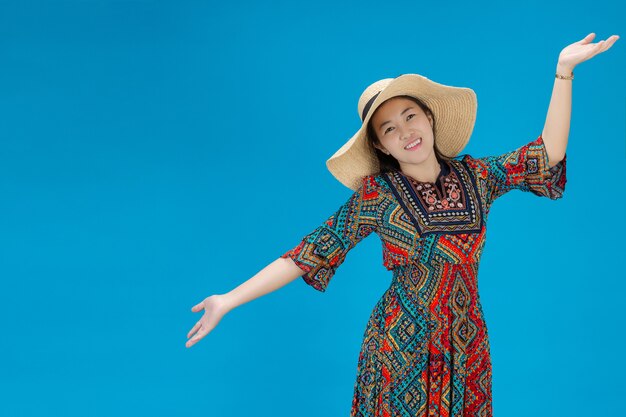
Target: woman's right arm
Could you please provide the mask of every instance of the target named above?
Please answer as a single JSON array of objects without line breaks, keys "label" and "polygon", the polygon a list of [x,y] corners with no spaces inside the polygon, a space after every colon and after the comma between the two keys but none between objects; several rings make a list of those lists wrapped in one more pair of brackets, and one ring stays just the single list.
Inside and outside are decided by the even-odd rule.
[{"label": "woman's right arm", "polygon": [[261,270],[251,278],[241,284],[229,292],[223,295],[225,306],[228,311],[259,297],[274,291],[282,287],[306,273],[296,265],[292,259],[288,258],[278,258]]},{"label": "woman's right arm", "polygon": [[305,272],[297,266],[291,258],[285,258],[281,257],[269,264],[252,277],[232,290],[225,294],[213,295],[208,297],[200,303],[192,307],[192,312],[206,311],[202,317],[189,332],[187,337],[192,338],[187,341],[186,346],[191,347],[214,329],[224,315],[234,308],[274,291],[302,276]]},{"label": "woman's right arm", "polygon": [[188,334],[187,348],[196,343],[212,330],[226,313],[234,308],[275,290],[302,276],[305,282],[321,292],[325,291],[330,279],[345,259],[347,254],[356,244],[376,230],[378,225],[378,207],[385,195],[379,192],[380,188],[375,175],[367,175],[362,178],[359,186],[342,205],[310,233],[303,237],[297,245],[264,268],[251,278],[226,294],[212,295],[193,307],[192,312],[198,312],[204,309],[205,313]]}]

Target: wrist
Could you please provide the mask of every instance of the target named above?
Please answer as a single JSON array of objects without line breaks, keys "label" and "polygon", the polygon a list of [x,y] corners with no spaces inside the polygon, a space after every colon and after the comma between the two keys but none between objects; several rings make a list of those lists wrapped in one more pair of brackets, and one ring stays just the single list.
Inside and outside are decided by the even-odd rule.
[{"label": "wrist", "polygon": [[219,307],[223,314],[227,313],[236,307],[229,292],[224,294],[219,294],[218,296],[220,301],[219,306]]},{"label": "wrist", "polygon": [[566,76],[570,76],[573,72],[573,67],[558,63],[556,69],[556,73],[560,75]]}]

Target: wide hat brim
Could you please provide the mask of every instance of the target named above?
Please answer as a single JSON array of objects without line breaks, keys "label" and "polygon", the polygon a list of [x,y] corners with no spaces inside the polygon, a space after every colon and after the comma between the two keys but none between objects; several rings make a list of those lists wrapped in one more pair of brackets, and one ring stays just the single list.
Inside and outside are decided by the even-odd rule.
[{"label": "wide hat brim", "polygon": [[362,177],[376,173],[381,169],[373,147],[368,142],[366,136],[367,126],[371,117],[379,106],[388,99],[401,95],[408,95],[418,98],[432,110],[435,120],[435,129],[434,133],[437,146],[442,153],[449,157],[457,156],[468,143],[475,124],[477,112],[477,98],[475,92],[469,88],[449,86],[438,83],[418,74],[403,74],[392,80],[378,95],[373,101],[361,126],[357,132],[326,161],[326,166],[335,178],[350,189],[355,190],[359,187]]}]

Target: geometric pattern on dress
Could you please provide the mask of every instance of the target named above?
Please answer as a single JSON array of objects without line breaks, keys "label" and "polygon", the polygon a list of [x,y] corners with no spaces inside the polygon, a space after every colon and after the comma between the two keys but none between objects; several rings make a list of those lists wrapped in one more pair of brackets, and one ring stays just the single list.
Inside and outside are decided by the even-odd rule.
[{"label": "geometric pattern on dress", "polygon": [[[391,284],[375,305],[367,322],[358,358],[350,417],[399,416],[425,417],[436,416],[492,416],[492,372],[488,331],[478,292],[478,267],[486,239],[487,215],[494,200],[514,188],[556,200],[564,195],[566,180],[566,157],[550,169],[543,139],[539,138],[505,154],[480,158],[462,155],[447,161],[434,187],[423,187],[397,171],[364,176],[360,186],[339,209],[282,256],[291,258],[304,272],[302,279],[317,290],[324,291],[349,251],[374,231],[382,241],[382,265],[392,273]],[[473,207],[475,211],[457,212],[448,216],[453,201],[456,209]],[[448,203],[441,203],[449,195]]]},{"label": "geometric pattern on dress", "polygon": [[372,177],[364,177],[361,185],[339,209],[314,230],[302,238],[298,245],[281,256],[285,257],[290,256],[299,267],[306,272],[302,277],[306,283],[323,292],[339,266],[343,263],[348,252],[359,242],[377,229],[377,215],[379,194],[374,185]]},{"label": "geometric pattern on dress", "polygon": [[483,190],[489,206],[497,198],[514,189],[531,192],[539,196],[543,196],[553,199],[561,198],[564,192],[566,183],[566,155],[559,163],[550,168],[548,156],[543,139],[540,135],[537,139],[515,150],[500,155],[474,158],[466,154],[462,159],[475,173]]}]

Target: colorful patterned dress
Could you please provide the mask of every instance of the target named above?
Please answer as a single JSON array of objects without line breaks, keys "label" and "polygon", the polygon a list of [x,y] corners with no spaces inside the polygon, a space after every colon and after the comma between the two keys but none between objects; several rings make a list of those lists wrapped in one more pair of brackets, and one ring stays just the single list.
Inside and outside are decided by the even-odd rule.
[{"label": "colorful patterned dress", "polygon": [[420,182],[398,171],[366,176],[347,202],[296,246],[281,256],[290,258],[304,271],[303,280],[319,291],[325,291],[330,280],[350,249],[374,231],[381,239],[384,266],[392,272],[392,283],[374,307],[365,331],[358,362],[350,417],[492,416],[492,375],[488,334],[477,286],[477,273],[486,235],[486,220],[493,201],[510,190],[517,189],[553,199],[562,198],[566,182],[566,158],[550,169],[543,139],[540,135],[536,140],[503,155],[475,158],[466,154],[440,163],[442,169],[435,183]]}]

